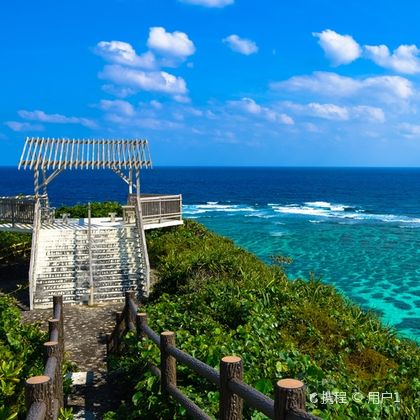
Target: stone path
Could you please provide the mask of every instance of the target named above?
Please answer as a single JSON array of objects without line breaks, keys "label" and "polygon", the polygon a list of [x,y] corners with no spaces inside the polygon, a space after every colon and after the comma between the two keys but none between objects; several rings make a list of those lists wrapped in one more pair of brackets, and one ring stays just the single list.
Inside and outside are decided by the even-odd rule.
[{"label": "stone path", "polygon": [[[122,310],[123,303],[89,307],[81,305],[64,307],[65,350],[68,359],[76,365],[76,372],[73,376],[73,384],[67,407],[72,407],[76,419],[90,419],[101,418],[103,413],[115,408],[116,401],[112,401],[108,388],[106,372],[106,352],[105,333],[111,333],[115,324],[114,312]],[[52,314],[52,309],[22,311],[22,320],[28,323],[41,322],[41,328],[47,330],[47,322]]]}]

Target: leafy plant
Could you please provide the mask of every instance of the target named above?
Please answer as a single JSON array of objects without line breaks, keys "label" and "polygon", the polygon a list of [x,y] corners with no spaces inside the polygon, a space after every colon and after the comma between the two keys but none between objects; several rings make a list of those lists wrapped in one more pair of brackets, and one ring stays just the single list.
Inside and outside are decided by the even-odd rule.
[{"label": "leafy plant", "polygon": [[[274,381],[284,377],[293,377],[304,381],[309,393],[317,393],[317,401],[307,401],[308,410],[326,419],[347,418],[391,419],[416,418],[420,402],[420,351],[416,343],[400,338],[395,330],[383,326],[375,314],[364,311],[344,297],[333,288],[314,278],[289,281],[280,266],[288,262],[288,258],[277,258],[273,266],[266,265],[255,256],[237,247],[229,240],[211,233],[198,223],[187,221],[183,227],[150,231],[147,236],[150,259],[159,276],[159,280],[149,301],[141,308],[148,313],[149,325],[156,331],[171,330],[176,332],[177,346],[211,366],[217,367],[222,356],[233,354],[243,357],[245,381],[265,393],[272,396]],[[109,418],[186,418],[183,409],[160,394],[157,382],[147,368],[147,361],[159,365],[159,351],[153,343],[128,336],[125,353],[111,359],[111,366],[116,371],[125,372],[120,378],[127,377],[125,393],[131,392],[132,399],[124,399],[124,406]],[[192,373],[183,364],[178,364],[178,386],[194,401],[211,415],[216,416],[218,409],[218,391],[205,380]],[[369,392],[387,392],[398,393],[400,402],[386,401],[380,405],[368,400]],[[327,392],[345,392],[348,398],[346,403],[329,404],[320,397]],[[366,398],[359,403],[350,399],[355,391],[363,393]],[[260,414],[247,409],[246,418],[262,418]]]},{"label": "leafy plant", "polygon": [[37,325],[25,325],[20,322],[20,312],[14,299],[5,295],[0,295],[0,406],[0,418],[11,419],[15,418],[25,412],[24,401],[24,384],[26,379],[32,376],[41,374],[43,369],[43,344],[46,340],[46,335],[40,331]]}]

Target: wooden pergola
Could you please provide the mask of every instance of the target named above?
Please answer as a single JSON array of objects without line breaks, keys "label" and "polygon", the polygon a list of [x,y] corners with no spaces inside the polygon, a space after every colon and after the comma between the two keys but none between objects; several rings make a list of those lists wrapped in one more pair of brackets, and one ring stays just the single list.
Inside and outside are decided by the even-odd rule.
[{"label": "wooden pergola", "polygon": [[[38,200],[40,189],[47,198],[47,186],[55,177],[65,170],[82,169],[110,169],[123,179],[128,185],[129,194],[133,194],[133,185],[136,189],[136,194],[140,195],[140,168],[151,168],[152,164],[147,140],[141,139],[79,139],[57,138],[43,138],[27,137],[19,163],[18,169],[28,169],[34,171],[34,188],[35,200]],[[133,183],[133,171],[136,179]],[[43,177],[40,183],[40,176]]]}]

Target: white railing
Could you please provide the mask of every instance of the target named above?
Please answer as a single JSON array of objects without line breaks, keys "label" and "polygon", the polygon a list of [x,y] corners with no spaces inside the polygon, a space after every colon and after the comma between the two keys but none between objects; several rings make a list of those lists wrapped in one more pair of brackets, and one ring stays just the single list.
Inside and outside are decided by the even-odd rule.
[{"label": "white railing", "polygon": [[150,264],[148,254],[146,239],[143,221],[142,210],[142,206],[139,197],[137,197],[136,200],[135,210],[136,214],[136,222],[137,228],[142,250],[141,255],[143,266],[144,276],[145,274],[146,288],[145,292],[146,298],[149,294],[150,288]]},{"label": "white railing", "polygon": [[175,221],[173,220],[182,221],[182,195],[146,195],[141,197],[142,216],[144,224],[161,223],[165,221]]},{"label": "white railing", "polygon": [[33,310],[35,292],[36,286],[36,278],[35,274],[36,270],[36,261],[37,253],[39,238],[39,233],[41,222],[41,205],[39,200],[35,202],[34,210],[32,238],[31,255],[29,273],[29,283],[30,305],[30,309]]}]

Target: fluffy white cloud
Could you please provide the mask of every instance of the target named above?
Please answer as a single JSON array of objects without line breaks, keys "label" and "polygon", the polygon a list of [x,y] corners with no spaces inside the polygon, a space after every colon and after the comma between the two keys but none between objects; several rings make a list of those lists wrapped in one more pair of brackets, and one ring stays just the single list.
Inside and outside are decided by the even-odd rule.
[{"label": "fluffy white cloud", "polygon": [[129,102],[121,100],[101,100],[99,105],[100,109],[105,110],[103,111],[113,112],[117,114],[126,116],[130,116],[134,115],[134,108]]},{"label": "fluffy white cloud", "polygon": [[237,34],[233,34],[221,40],[228,45],[230,49],[241,54],[246,55],[250,55],[258,52],[258,48],[255,42],[249,39],[241,38]]},{"label": "fluffy white cloud", "polygon": [[295,76],[285,81],[275,82],[270,85],[272,89],[280,91],[281,90],[297,91],[314,93],[326,96],[339,97],[348,97],[364,91],[384,97],[386,94],[386,99],[406,99],[413,95],[413,87],[411,82],[405,78],[398,76],[385,76],[369,77],[362,79],[357,79],[328,72],[315,72],[311,75],[299,76]]},{"label": "fluffy white cloud", "polygon": [[364,46],[365,52],[365,56],[373,61],[380,66],[402,73],[411,74],[415,74],[420,72],[420,61],[418,57],[420,53],[420,49],[418,49],[416,45],[401,45],[394,50],[392,54],[386,45],[372,46],[368,45]]},{"label": "fluffy white cloud", "polygon": [[110,62],[120,64],[148,69],[154,69],[157,65],[155,57],[153,53],[149,51],[145,52],[144,54],[138,55],[133,47],[128,43],[120,41],[100,41],[95,48],[95,53]]},{"label": "fluffy white cloud", "polygon": [[118,65],[106,65],[99,76],[103,79],[108,80],[118,85],[126,86],[139,90],[161,92],[171,94],[185,95],[187,92],[186,84],[184,79],[163,71],[159,71],[147,72],[140,70],[125,67]]},{"label": "fluffy white cloud", "polygon": [[349,35],[342,35],[332,30],[328,29],[318,33],[313,33],[313,35],[319,39],[318,42],[324,51],[327,58],[331,60],[332,64],[337,66],[341,64],[348,64],[361,56],[362,50],[358,43]]},{"label": "fluffy white cloud", "polygon": [[234,4],[234,0],[179,0],[183,3],[198,5],[211,8],[221,8],[229,5]]},{"label": "fluffy white cloud", "polygon": [[333,120],[349,120],[349,112],[347,108],[333,104],[308,103],[308,109],[312,112],[314,116],[321,118]]},{"label": "fluffy white cloud", "polygon": [[403,135],[405,137],[409,138],[420,137],[420,125],[418,124],[406,123],[402,123],[398,125],[398,127]]},{"label": "fluffy white cloud", "polygon": [[41,110],[29,111],[25,110],[21,110],[17,112],[21,118],[28,120],[37,121],[46,123],[69,124],[79,124],[89,128],[93,128],[96,127],[96,123],[91,119],[76,117],[69,117],[64,115],[58,114],[48,114]]},{"label": "fluffy white cloud", "polygon": [[352,108],[352,113],[358,118],[373,122],[377,122],[381,123],[385,122],[385,114],[382,108],[375,107],[363,105],[359,105]]},{"label": "fluffy white cloud", "polygon": [[248,114],[258,115],[269,121],[275,122],[279,122],[286,125],[293,125],[294,121],[291,117],[286,114],[277,112],[271,108],[262,106],[256,103],[253,99],[245,97],[238,101],[229,101],[228,106],[239,110]]},{"label": "fluffy white cloud", "polygon": [[339,105],[331,103],[322,103],[312,102],[307,104],[303,104],[291,102],[285,102],[281,105],[291,112],[301,116],[307,116],[329,120],[340,121],[359,120],[374,123],[381,123],[385,122],[385,113],[381,108],[368,106],[364,105],[350,106]]},{"label": "fluffy white cloud", "polygon": [[7,126],[12,130],[17,132],[32,131],[41,131],[45,128],[42,125],[38,124],[34,124],[26,122],[8,121],[4,123]]},{"label": "fluffy white cloud", "polygon": [[172,56],[172,57],[185,58],[195,53],[195,46],[186,33],[177,31],[171,33],[166,31],[164,27],[151,27],[149,33],[149,37],[146,45],[151,49],[158,51],[160,54]]}]

